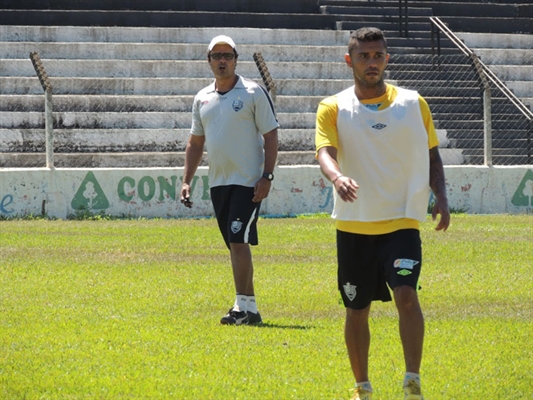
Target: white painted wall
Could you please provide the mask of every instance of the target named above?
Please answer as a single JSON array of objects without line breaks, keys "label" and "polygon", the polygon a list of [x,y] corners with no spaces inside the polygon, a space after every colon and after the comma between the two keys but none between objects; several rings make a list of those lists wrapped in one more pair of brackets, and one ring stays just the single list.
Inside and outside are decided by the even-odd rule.
[{"label": "white painted wall", "polygon": [[[52,217],[63,218],[75,213],[82,206],[92,213],[103,213],[115,216],[178,218],[212,216],[212,211],[206,167],[199,167],[192,194],[193,208],[189,210],[181,205],[179,198],[183,168],[95,169],[0,169],[0,216],[12,216],[40,215],[44,212]],[[520,167],[499,167],[445,166],[450,208],[470,213],[531,213],[533,209],[533,165]],[[333,204],[331,185],[321,174],[318,166],[281,166],[276,168],[271,194],[263,203],[261,213],[271,215],[283,215],[309,213],[331,212]]]}]

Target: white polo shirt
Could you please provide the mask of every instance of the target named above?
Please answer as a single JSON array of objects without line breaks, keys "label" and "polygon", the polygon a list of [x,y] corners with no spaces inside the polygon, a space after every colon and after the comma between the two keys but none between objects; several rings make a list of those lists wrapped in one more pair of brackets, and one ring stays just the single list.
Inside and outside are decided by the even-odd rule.
[{"label": "white polo shirt", "polygon": [[249,187],[253,187],[262,176],[264,164],[264,140],[263,135],[279,127],[273,104],[266,90],[253,81],[239,76],[236,84],[233,89],[223,95],[216,92],[215,87],[215,82],[199,91],[195,97],[193,105],[191,134],[199,136],[205,136],[207,150],[209,157],[209,181],[210,187],[235,184]]}]

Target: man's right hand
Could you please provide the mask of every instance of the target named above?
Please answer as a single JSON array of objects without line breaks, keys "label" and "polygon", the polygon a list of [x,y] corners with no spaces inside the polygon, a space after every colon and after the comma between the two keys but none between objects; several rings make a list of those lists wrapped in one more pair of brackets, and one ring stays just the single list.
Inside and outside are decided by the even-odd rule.
[{"label": "man's right hand", "polygon": [[190,186],[187,184],[183,184],[182,187],[180,196],[181,202],[184,206],[188,208],[192,208],[193,202],[190,201]]}]

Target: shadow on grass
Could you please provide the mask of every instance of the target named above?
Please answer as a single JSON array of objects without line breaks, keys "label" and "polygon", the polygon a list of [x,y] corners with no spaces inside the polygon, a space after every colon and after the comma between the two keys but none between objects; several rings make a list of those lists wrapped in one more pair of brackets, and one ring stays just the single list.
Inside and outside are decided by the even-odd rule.
[{"label": "shadow on grass", "polygon": [[286,324],[288,325],[272,323],[267,323],[263,322],[262,324],[256,325],[249,325],[250,327],[265,328],[273,328],[286,329],[303,330],[307,330],[315,328],[313,326],[305,325],[294,325]]}]

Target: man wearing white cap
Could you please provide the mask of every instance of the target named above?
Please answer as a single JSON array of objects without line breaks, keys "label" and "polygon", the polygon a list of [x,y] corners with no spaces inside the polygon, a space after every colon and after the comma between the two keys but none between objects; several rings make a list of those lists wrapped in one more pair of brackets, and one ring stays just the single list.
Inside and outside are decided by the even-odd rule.
[{"label": "man wearing white cap", "polygon": [[250,245],[258,245],[256,222],[258,218],[261,201],[267,197],[271,187],[278,149],[277,130],[279,126],[272,101],[266,90],[254,82],[235,74],[238,55],[234,41],[229,36],[221,35],[212,39],[208,47],[207,59],[215,78],[214,82],[197,93],[193,105],[191,134],[187,143],[181,201],[187,208],[192,206],[190,184],[201,161],[205,144],[209,157],[209,181],[211,198],[220,231],[229,250],[236,293],[235,303],[221,320],[221,324],[240,325],[261,323],[262,319],[257,307],[254,288],[252,259]]}]

